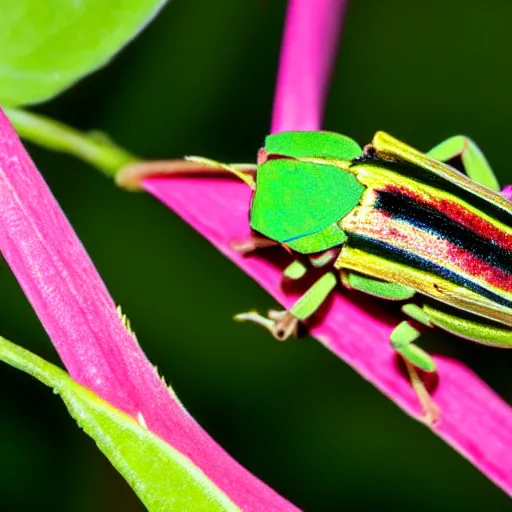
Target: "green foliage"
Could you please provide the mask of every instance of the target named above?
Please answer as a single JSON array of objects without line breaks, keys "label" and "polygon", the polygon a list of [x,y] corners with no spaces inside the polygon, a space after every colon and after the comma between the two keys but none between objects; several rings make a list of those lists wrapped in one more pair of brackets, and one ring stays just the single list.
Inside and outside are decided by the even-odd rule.
[{"label": "green foliage", "polygon": [[165,2],[165,0],[83,0],[79,1],[59,0],[0,0],[0,104],[13,106],[43,101],[55,95],[82,77],[104,64],[143,28]]},{"label": "green foliage", "polygon": [[0,359],[15,367],[28,373],[52,388],[60,395],[69,411],[80,427],[95,440],[100,449],[125,478],[148,509],[153,512],[162,512],[170,510],[190,511],[203,510],[214,511],[239,510],[236,506],[185,456],[146,429],[143,418],[139,418],[139,424],[129,416],[114,408],[94,394],[71,379],[67,373],[26,350],[0,337]]}]

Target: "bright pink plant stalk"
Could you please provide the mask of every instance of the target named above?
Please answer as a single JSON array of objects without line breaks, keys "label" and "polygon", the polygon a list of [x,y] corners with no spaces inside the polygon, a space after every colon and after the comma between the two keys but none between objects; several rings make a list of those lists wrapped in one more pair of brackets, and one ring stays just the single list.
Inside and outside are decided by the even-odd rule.
[{"label": "bright pink plant stalk", "polygon": [[340,30],[349,0],[290,0],[287,15],[283,38],[273,111],[271,132],[303,130],[320,130],[324,103],[338,43]]},{"label": "bright pink plant stalk", "polygon": [[[347,2],[340,0],[290,0],[271,131],[320,129],[320,122],[329,69],[333,61],[340,16]],[[491,389],[461,362],[444,357],[435,356],[440,380],[433,396],[442,411],[442,421],[432,430],[457,450],[504,490],[512,496],[512,409]],[[295,300],[280,289],[281,270],[257,255],[245,258],[231,249],[229,243],[233,239],[242,239],[249,235],[248,214],[251,193],[247,186],[236,181],[207,178],[202,179],[153,177],[143,180],[143,187],[175,211],[233,261],[251,276],[286,308]],[[336,295],[327,314],[311,332],[322,343],[354,368],[411,416],[420,420],[422,414],[416,397],[406,377],[400,373],[395,353],[389,345],[389,334],[399,318],[376,311],[372,301],[357,300],[340,293]]]},{"label": "bright pink plant stalk", "polygon": [[185,455],[200,469],[236,504],[245,511],[293,511],[299,510],[247,471],[226,453],[193,419],[170,392],[142,351],[136,340],[121,322],[114,302],[84,249],[53,196],[23,147],[10,123],[0,109],[0,249],[42,322],[72,378],[108,402],[136,419],[142,414],[148,429]]}]

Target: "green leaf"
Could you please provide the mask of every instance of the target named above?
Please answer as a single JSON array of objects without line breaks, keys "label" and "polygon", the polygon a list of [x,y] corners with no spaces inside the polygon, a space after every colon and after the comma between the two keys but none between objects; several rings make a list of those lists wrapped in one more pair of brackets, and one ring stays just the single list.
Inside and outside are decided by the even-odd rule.
[{"label": "green leaf", "polygon": [[40,102],[57,94],[85,75],[103,65],[147,24],[164,4],[165,0],[0,0],[0,104],[12,106]]},{"label": "green leaf", "polygon": [[148,509],[153,512],[166,512],[170,510],[189,511],[235,511],[240,510],[189,459],[146,429],[142,417],[137,423],[129,416],[114,408],[87,389],[81,386],[71,379],[67,373],[26,350],[0,337],[0,360],[28,373],[52,388],[61,396],[70,413],[84,431],[94,439],[100,449],[127,481]]}]

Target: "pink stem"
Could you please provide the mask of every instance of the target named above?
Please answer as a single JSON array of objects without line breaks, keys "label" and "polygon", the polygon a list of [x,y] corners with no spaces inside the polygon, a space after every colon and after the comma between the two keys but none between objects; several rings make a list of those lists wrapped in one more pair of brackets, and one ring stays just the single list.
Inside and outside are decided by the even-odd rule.
[{"label": "pink stem", "polygon": [[244,511],[294,511],[298,509],[256,478],[227,454],[193,419],[171,393],[143,352],[137,341],[121,322],[114,302],[90,259],[45,182],[29,157],[8,120],[0,109],[0,249],[47,332],[72,378],[88,388],[113,405],[135,418],[142,416],[149,430],[187,457],[235,503]]},{"label": "pink stem", "polygon": [[271,132],[302,130],[321,130],[323,110],[329,80],[338,44],[340,28],[349,0],[290,0],[289,2],[281,51],[278,77],[273,111]]},{"label": "pink stem", "polygon": [[512,185],[507,185],[502,189],[501,193],[510,201],[512,201]]}]

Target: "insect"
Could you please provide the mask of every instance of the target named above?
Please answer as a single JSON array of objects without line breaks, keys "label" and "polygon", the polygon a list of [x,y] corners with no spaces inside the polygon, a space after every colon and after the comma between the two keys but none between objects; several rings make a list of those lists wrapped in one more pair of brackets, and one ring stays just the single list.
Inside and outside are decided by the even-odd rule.
[{"label": "insect", "polygon": [[[431,356],[415,343],[421,334],[417,324],[441,328],[462,338],[497,347],[512,347],[512,204],[499,193],[499,185],[484,155],[472,140],[462,136],[451,137],[424,154],[383,132],[376,133],[372,142],[363,149],[349,137],[330,132],[287,132],[267,136],[264,149],[260,150],[256,169],[219,163],[199,158],[193,160],[234,173],[254,189],[250,215],[250,225],[255,234],[238,248],[247,251],[279,244],[325,272],[288,311],[269,312],[269,318],[254,312],[239,314],[236,318],[255,322],[265,327],[278,339],[286,339],[296,332],[298,324],[312,316],[338,285],[384,299],[403,302],[402,310],[406,317],[391,333],[390,343],[403,359],[429,424],[439,419],[440,412],[415,370],[435,372],[435,364]],[[309,269],[298,258],[283,273],[287,278],[300,279]],[[444,162],[459,156],[467,176]]]}]

